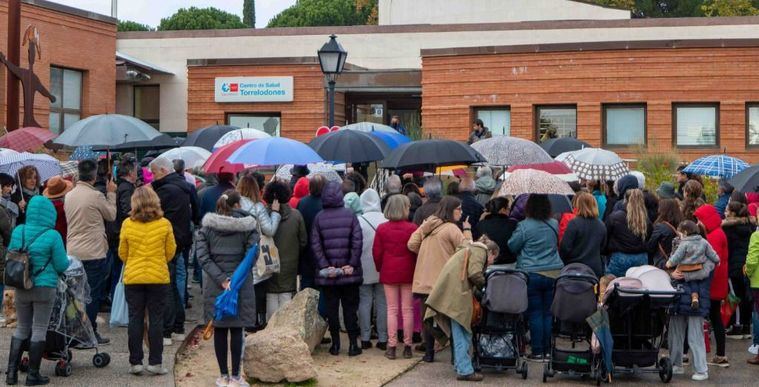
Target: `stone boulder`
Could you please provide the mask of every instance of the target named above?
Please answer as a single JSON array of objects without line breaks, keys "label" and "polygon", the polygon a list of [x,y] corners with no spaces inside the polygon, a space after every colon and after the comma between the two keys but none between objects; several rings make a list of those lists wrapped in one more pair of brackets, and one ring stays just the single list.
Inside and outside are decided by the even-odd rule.
[{"label": "stone boulder", "polygon": [[286,380],[291,383],[303,382],[318,377],[316,372],[309,348],[302,338],[300,332],[287,328],[268,328],[245,338],[245,350],[243,367],[246,376],[255,378],[263,382],[278,383]]},{"label": "stone boulder", "polygon": [[278,310],[270,319],[264,332],[270,329],[277,329],[281,328],[290,329],[297,331],[312,353],[321,342],[327,329],[327,324],[323,318],[318,314],[319,292],[311,288],[307,288],[297,293],[293,299]]}]

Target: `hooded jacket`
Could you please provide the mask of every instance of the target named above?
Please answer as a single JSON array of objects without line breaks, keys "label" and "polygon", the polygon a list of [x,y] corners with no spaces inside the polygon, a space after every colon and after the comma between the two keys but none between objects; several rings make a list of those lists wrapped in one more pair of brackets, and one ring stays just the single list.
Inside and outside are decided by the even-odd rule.
[{"label": "hooded jacket", "polygon": [[161,178],[150,183],[160,199],[165,218],[171,222],[177,246],[177,251],[181,251],[186,247],[191,245],[193,240],[191,229],[191,224],[194,218],[193,208],[197,208],[197,202],[193,203],[193,197],[197,200],[197,195],[194,191],[194,187],[187,183],[183,176],[176,173],[171,173]]},{"label": "hooded jacket", "polygon": [[[60,235],[54,228],[57,214],[53,205],[48,199],[40,195],[35,195],[27,203],[25,224],[20,225],[13,230],[8,250],[15,250],[24,247],[28,249],[30,258],[29,272],[35,287],[43,287],[56,288],[58,284],[58,277],[69,267],[69,261]],[[44,268],[38,275],[34,276],[32,274]]]},{"label": "hooded jacket", "polygon": [[458,246],[466,239],[463,233],[455,223],[445,222],[436,216],[432,215],[412,234],[407,244],[408,249],[418,255],[413,278],[412,292],[425,295],[431,292],[440,272],[445,264],[455,251]]},{"label": "hooded jacket", "polygon": [[628,226],[626,209],[624,208],[614,211],[607,219],[605,223],[607,231],[607,241],[606,250],[608,254],[618,253],[631,254],[637,254],[648,252],[646,244],[652,232],[652,225],[646,216],[647,225],[646,230],[646,238],[641,238],[632,232]]},{"label": "hooded jacket", "polygon": [[749,241],[754,230],[747,217],[742,218],[738,217],[727,217],[722,223],[722,228],[727,237],[728,245],[728,272],[730,278],[741,278],[743,274],[742,270],[745,263],[748,252]]},{"label": "hooded jacket", "polygon": [[354,192],[350,192],[345,194],[343,199],[345,207],[351,210],[352,213],[358,216],[362,214],[362,207],[359,195]]},{"label": "hooded jacket", "polygon": [[[720,263],[715,267],[710,289],[711,299],[720,301],[726,298],[728,293],[728,242],[725,234],[721,227],[721,219],[716,209],[711,205],[703,205],[694,212],[694,216],[703,224],[707,231],[706,239],[712,247],[719,257]],[[686,273],[686,280],[688,277],[688,273]]]},{"label": "hooded jacket", "polygon": [[476,195],[477,201],[484,207],[491,198],[495,189],[496,185],[496,181],[490,176],[483,176],[476,180],[475,185],[477,194]]},{"label": "hooded jacket", "polygon": [[305,177],[300,177],[297,181],[293,189],[293,194],[289,202],[289,204],[292,209],[296,209],[301,198],[306,197],[309,193],[309,180]]},{"label": "hooded jacket", "polygon": [[362,238],[363,242],[361,260],[363,275],[363,285],[369,285],[379,283],[379,274],[375,266],[372,250],[377,229],[382,224],[388,221],[381,211],[379,194],[374,189],[368,189],[360,195],[360,204],[363,214],[357,216],[362,232]]},{"label": "hooded jacket", "polygon": [[[209,321],[214,319],[216,297],[224,291],[222,284],[231,277],[244,258],[248,250],[259,241],[259,236],[256,230],[256,220],[243,211],[235,210],[229,217],[215,213],[207,213],[202,221],[202,226],[198,234],[196,248],[198,260],[204,271],[203,289],[205,320]],[[215,327],[225,328],[254,326],[256,321],[256,309],[253,276],[248,274],[240,289],[238,299],[238,316],[234,318],[227,318],[213,322]]]},{"label": "hooded jacket", "polygon": [[618,194],[618,200],[614,206],[613,211],[623,210],[626,204],[625,195],[628,190],[640,188],[638,180],[635,175],[626,175],[618,180],[616,186],[616,191]]},{"label": "hooded jacket", "polygon": [[745,268],[746,266],[746,275],[749,279],[749,284],[752,289],[759,289],[759,232],[754,232],[751,236],[749,244],[748,255],[747,253]]},{"label": "hooded jacket", "polygon": [[270,279],[266,281],[266,289],[268,293],[280,293],[295,292],[296,290],[298,267],[301,254],[305,249],[308,243],[305,224],[302,216],[297,210],[293,209],[286,203],[281,203],[280,208],[281,218],[273,238],[278,250],[280,259],[280,272],[272,275]]},{"label": "hooded jacket", "polygon": [[[314,220],[311,233],[310,244],[314,259],[316,272],[315,277],[316,284],[322,286],[349,285],[361,285],[363,276],[361,262],[361,256],[363,244],[361,228],[357,218],[350,209],[344,207],[343,196],[340,185],[335,182],[328,182],[323,191],[322,198],[323,209]],[[318,274],[319,270],[331,267],[340,268],[347,265],[353,266],[353,274],[331,278],[322,277]]]}]

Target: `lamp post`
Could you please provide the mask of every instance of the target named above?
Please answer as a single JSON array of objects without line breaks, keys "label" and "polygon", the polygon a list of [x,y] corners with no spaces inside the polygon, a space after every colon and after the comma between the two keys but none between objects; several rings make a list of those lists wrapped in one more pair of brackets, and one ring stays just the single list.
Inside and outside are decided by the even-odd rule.
[{"label": "lamp post", "polygon": [[342,73],[347,56],[347,51],[336,41],[336,35],[332,34],[328,42],[323,45],[318,51],[318,57],[321,69],[328,82],[329,114],[329,127],[334,126],[335,85],[337,77]]}]

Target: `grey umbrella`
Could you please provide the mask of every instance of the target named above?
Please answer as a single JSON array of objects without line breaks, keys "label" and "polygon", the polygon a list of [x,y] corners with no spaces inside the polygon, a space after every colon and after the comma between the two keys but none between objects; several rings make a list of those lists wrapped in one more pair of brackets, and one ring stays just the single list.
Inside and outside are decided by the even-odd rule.
[{"label": "grey umbrella", "polygon": [[546,163],[554,162],[547,152],[538,145],[533,142],[515,137],[505,136],[496,136],[491,138],[478,141],[471,146],[485,157],[490,165],[501,166],[507,166]]},{"label": "grey umbrella", "polygon": [[85,118],[73,124],[54,140],[55,144],[74,147],[85,145],[104,147],[109,147],[136,141],[150,141],[162,134],[148,124],[134,117],[117,114],[102,114]]}]

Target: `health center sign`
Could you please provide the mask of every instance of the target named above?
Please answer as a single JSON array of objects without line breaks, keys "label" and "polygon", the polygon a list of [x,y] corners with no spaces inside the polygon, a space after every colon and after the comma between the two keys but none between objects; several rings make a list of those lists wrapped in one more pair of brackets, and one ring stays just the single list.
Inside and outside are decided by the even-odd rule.
[{"label": "health center sign", "polygon": [[294,94],[293,91],[293,77],[289,76],[282,77],[219,77],[215,78],[215,102],[292,102]]}]

